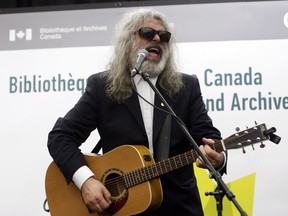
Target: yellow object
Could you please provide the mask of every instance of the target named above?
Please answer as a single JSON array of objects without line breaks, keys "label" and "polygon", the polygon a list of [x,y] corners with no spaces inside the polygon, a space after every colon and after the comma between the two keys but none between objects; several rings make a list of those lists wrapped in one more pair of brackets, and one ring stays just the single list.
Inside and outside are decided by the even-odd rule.
[{"label": "yellow object", "polygon": [[[226,184],[227,186],[232,192],[235,196],[236,200],[247,214],[250,216],[252,216],[253,212],[254,190],[255,186],[256,172]],[[217,185],[214,180],[210,179],[206,170],[199,168],[194,165],[195,173],[197,178],[200,196],[202,201],[203,208],[205,216],[217,216],[217,211],[216,200],[214,196],[206,196],[205,193],[208,192],[212,192],[216,189]],[[232,202],[225,196],[223,198],[223,207],[222,216],[236,216],[240,215],[239,212]]]}]

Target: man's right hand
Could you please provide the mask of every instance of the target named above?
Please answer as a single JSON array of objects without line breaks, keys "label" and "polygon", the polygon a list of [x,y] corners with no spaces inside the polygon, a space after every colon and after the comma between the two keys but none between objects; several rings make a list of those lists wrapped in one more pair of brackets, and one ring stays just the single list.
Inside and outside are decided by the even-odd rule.
[{"label": "man's right hand", "polygon": [[111,195],[110,193],[104,185],[99,181],[93,177],[91,177],[86,180],[82,186],[81,190],[83,201],[89,210],[90,213],[95,212],[103,216],[107,216],[110,214],[105,213],[105,210],[110,206],[111,202]]}]

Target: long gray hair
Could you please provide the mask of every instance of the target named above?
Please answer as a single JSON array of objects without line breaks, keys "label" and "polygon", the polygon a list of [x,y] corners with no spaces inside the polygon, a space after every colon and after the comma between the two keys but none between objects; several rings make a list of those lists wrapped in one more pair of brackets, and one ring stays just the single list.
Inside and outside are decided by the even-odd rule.
[{"label": "long gray hair", "polygon": [[[130,60],[129,58],[132,47],[132,36],[143,24],[147,19],[152,18],[161,21],[164,27],[168,31],[172,31],[166,17],[162,14],[152,9],[144,9],[142,8],[129,13],[124,14],[118,25],[117,25],[113,43],[114,47],[114,52],[108,66],[109,70],[105,75],[107,79],[107,94],[114,100],[119,103],[123,102],[128,98],[132,96],[133,90],[130,75],[131,65],[129,65]],[[181,92],[183,85],[180,73],[176,73],[177,69],[172,50],[173,44],[175,44],[173,34],[167,46],[169,54],[165,68],[159,76],[158,79],[159,84],[165,91],[171,97],[175,96]]]}]

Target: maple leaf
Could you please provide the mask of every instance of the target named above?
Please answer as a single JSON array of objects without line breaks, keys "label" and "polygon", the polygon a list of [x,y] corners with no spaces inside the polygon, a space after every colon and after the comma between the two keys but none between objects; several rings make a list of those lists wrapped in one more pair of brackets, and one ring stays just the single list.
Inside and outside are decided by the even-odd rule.
[{"label": "maple leaf", "polygon": [[16,34],[19,39],[22,40],[25,35],[25,33],[21,30]]}]

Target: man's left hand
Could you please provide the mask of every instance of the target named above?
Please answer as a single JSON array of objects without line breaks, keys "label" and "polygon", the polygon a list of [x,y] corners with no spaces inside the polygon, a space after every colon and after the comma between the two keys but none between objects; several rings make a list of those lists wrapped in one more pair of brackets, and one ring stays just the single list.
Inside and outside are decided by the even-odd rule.
[{"label": "man's left hand", "polygon": [[[223,166],[225,158],[223,154],[224,154],[223,152],[219,153],[212,149],[210,146],[214,144],[214,140],[205,138],[202,139],[203,143],[204,144],[199,147],[201,151],[207,158],[215,169],[219,168]],[[206,168],[206,166],[203,160],[199,157],[196,160],[196,165],[201,168]]]}]

